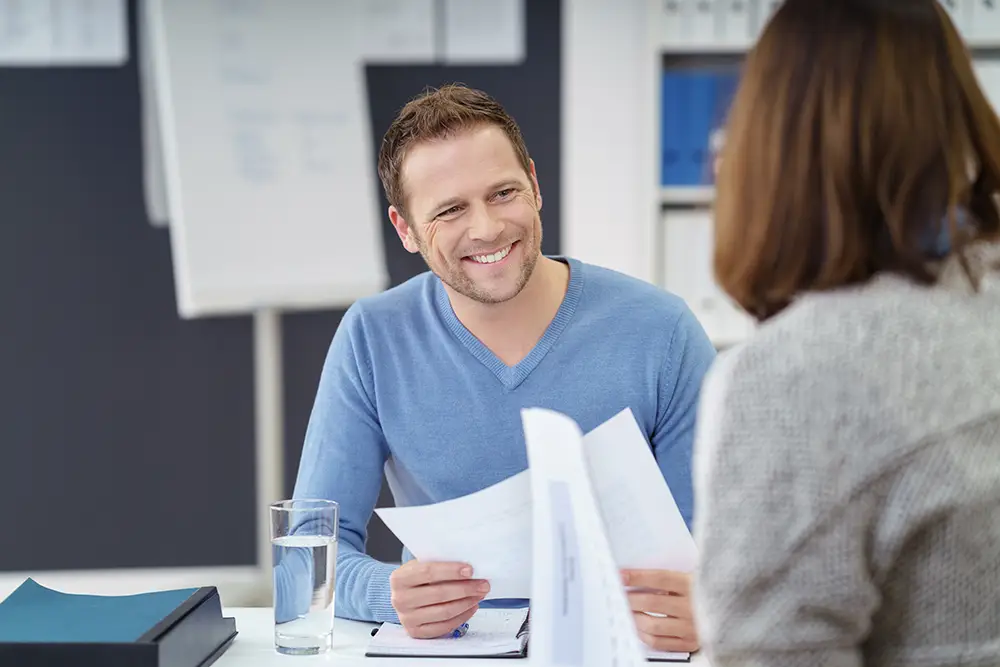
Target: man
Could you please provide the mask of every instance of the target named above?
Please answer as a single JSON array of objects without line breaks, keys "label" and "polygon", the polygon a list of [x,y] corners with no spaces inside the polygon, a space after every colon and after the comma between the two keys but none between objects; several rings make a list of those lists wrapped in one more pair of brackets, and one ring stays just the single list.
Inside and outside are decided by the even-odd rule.
[{"label": "man", "polygon": [[[333,337],[310,420],[294,496],[336,499],[341,508],[336,603],[337,615],[363,620],[400,622],[412,637],[443,636],[471,617],[490,590],[465,564],[410,561],[399,567],[379,562],[364,554],[366,527],[378,498],[383,467],[398,506],[426,504],[474,493],[528,467],[519,411],[525,407],[547,407],[570,415],[586,432],[628,406],[632,409],[689,526],[692,518],[690,464],[695,414],[701,381],[716,352],[682,300],[642,281],[574,260],[542,257],[541,195],[535,170],[515,121],[487,94],[457,85],[420,96],[404,107],[383,138],[378,169],[389,203],[388,215],[406,250],[421,254],[431,270],[381,294],[358,301],[349,309]],[[656,591],[630,595],[641,637],[650,645],[669,651],[696,648],[686,575],[661,572],[623,573],[628,585]]]}]

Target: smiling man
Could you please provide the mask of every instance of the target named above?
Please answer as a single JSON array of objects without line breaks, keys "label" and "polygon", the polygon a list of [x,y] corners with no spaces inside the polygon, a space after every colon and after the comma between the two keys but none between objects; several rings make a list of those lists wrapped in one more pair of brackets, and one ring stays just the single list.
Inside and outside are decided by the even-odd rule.
[{"label": "smiling man", "polygon": [[[333,337],[307,432],[294,496],[338,500],[341,508],[336,590],[336,614],[360,620],[400,622],[415,638],[441,636],[466,621],[489,594],[489,584],[461,563],[427,563],[405,558],[402,567],[379,562],[365,554],[366,527],[378,497],[384,470],[398,506],[434,503],[476,492],[528,467],[519,410],[539,406],[566,413],[587,431],[630,406],[689,527],[692,519],[691,452],[696,409],[702,379],[716,352],[682,300],[644,282],[576,260],[542,256],[541,193],[534,166],[515,121],[487,94],[459,86],[450,86],[420,96],[404,107],[383,138],[378,169],[390,206],[387,214],[406,250],[421,254],[430,270],[381,294],[358,301],[347,312]],[[646,643],[665,650],[692,650],[696,645],[686,577],[667,572],[625,572],[629,585],[650,590],[630,596],[639,629]],[[615,221],[608,220],[608,234],[615,234]]]}]

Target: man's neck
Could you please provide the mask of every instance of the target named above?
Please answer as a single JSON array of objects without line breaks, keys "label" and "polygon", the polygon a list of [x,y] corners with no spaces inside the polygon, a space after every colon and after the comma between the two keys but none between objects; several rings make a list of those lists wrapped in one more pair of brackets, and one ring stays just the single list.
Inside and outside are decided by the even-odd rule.
[{"label": "man's neck", "polygon": [[448,292],[452,308],[460,322],[502,360],[509,365],[514,365],[530,352],[541,338],[561,307],[569,282],[569,267],[563,262],[540,256],[533,272],[526,285],[516,297],[499,304],[484,304],[455,293],[449,287]]}]

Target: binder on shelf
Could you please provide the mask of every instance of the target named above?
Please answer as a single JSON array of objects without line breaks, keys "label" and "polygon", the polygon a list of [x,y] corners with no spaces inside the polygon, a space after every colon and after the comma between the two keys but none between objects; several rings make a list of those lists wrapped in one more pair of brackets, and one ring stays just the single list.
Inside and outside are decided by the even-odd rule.
[{"label": "binder on shelf", "polygon": [[705,186],[714,182],[712,138],[725,122],[732,99],[738,84],[739,70],[726,68],[721,70],[701,69],[665,71],[662,77],[661,130],[661,185],[667,188],[679,188]]},{"label": "binder on shelf", "polygon": [[104,667],[208,667],[226,651],[237,635],[235,619],[223,617],[220,598],[215,586],[121,596],[74,595],[51,590],[29,579],[0,604],[0,665],[21,665],[27,667],[62,667],[66,665],[100,665]]},{"label": "binder on shelf", "polygon": [[689,20],[689,24],[687,32],[690,40],[700,45],[711,45],[716,44],[718,39],[717,30],[717,0],[686,0],[689,6],[687,13]]},{"label": "binder on shelf", "polygon": [[687,172],[686,184],[694,186],[710,183],[712,172],[710,158],[710,137],[715,125],[715,92],[717,75],[711,72],[700,72],[693,75],[691,81],[690,125],[687,135]]},{"label": "binder on shelf", "polygon": [[757,0],[755,20],[754,38],[758,37],[771,18],[774,13],[782,3],[782,0]]},{"label": "binder on shelf", "polygon": [[962,32],[970,46],[1000,47],[1000,7],[995,0],[969,0],[971,4],[969,16],[967,18],[967,30]]},{"label": "binder on shelf", "polygon": [[685,41],[684,18],[686,0],[660,0],[660,21],[663,47],[669,48],[677,46]]},{"label": "binder on shelf", "polygon": [[677,185],[679,181],[681,154],[681,148],[677,142],[680,134],[681,90],[678,84],[678,74],[671,72],[664,72],[662,76],[661,93],[661,185]]},{"label": "binder on shelf", "polygon": [[969,2],[966,0],[938,0],[948,12],[955,26],[963,36],[967,36],[969,27],[968,16]]},{"label": "binder on shelf", "polygon": [[750,0],[722,0],[719,9],[719,35],[718,39],[720,43],[727,46],[748,47],[751,43],[753,36],[752,24],[750,12]]}]

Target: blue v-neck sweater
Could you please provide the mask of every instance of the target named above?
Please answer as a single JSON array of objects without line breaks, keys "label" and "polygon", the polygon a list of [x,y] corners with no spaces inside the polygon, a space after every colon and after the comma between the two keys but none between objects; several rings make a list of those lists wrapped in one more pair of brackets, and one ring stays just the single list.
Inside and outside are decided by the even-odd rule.
[{"label": "blue v-neck sweater", "polygon": [[[585,433],[629,406],[652,446],[658,465],[690,527],[692,516],[691,451],[699,389],[716,351],[684,301],[645,282],[579,261],[559,258],[570,266],[569,286],[559,311],[534,349],[518,364],[509,368],[461,324],[438,277],[426,272],[399,286],[352,304],[335,333],[322,372],[306,436],[293,497],[333,499],[340,504],[336,591],[337,616],[370,621],[398,621],[390,600],[389,577],[395,566],[377,561],[365,554],[366,527],[375,506],[385,471],[398,507],[438,502],[475,492],[524,470],[528,466],[519,410],[526,407],[544,407],[568,414]],[[277,586],[289,573],[278,572]]]}]

